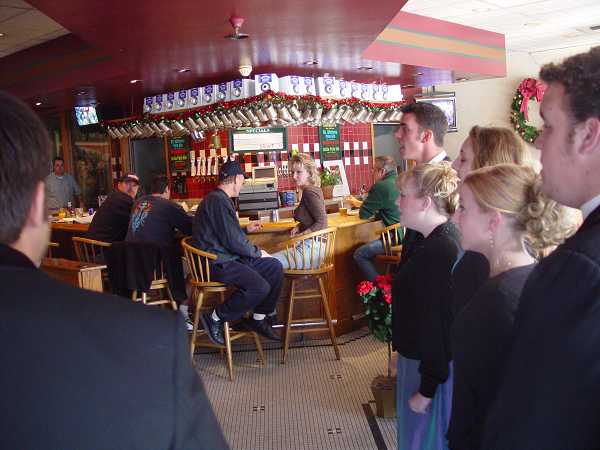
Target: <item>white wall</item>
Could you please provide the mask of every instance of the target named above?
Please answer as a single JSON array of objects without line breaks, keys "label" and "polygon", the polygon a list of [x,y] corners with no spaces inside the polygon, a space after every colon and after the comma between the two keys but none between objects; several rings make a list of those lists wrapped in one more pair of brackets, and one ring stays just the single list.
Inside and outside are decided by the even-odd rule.
[{"label": "white wall", "polygon": [[[507,52],[507,77],[480,81],[469,81],[447,85],[436,86],[436,91],[456,91],[456,100],[458,132],[448,134],[445,139],[445,148],[451,158],[455,158],[463,142],[472,126],[476,125],[485,126],[502,126],[512,128],[510,121],[510,108],[514,94],[521,80],[528,77],[538,78],[540,67],[549,62],[557,62],[569,56],[589,50],[589,45],[571,48],[530,54],[523,52]],[[537,160],[540,154],[534,147],[530,146],[532,157]],[[532,105],[530,111],[534,110],[539,105]]]}]

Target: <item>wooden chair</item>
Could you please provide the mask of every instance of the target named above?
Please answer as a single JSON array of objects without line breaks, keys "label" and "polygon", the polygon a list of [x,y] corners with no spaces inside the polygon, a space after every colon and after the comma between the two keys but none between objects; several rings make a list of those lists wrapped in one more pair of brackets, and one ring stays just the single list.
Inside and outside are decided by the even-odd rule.
[{"label": "wooden chair", "polygon": [[[77,260],[83,262],[98,264],[105,264],[106,262],[104,251],[111,246],[111,243],[77,236],[73,236],[72,239]],[[106,289],[109,284],[109,279],[107,270],[102,270],[102,276],[103,290],[110,290]]]},{"label": "wooden chair", "polygon": [[[337,344],[327,297],[327,287],[328,274],[334,270],[334,253],[336,228],[332,227],[297,237],[288,242],[285,250],[290,269],[284,270],[285,276],[291,279],[290,301],[285,329],[284,347],[282,359],[282,363],[285,363],[289,346],[290,336],[294,333],[317,332],[328,331],[334,348],[336,359],[340,360],[340,352]],[[323,307],[324,317],[297,320],[293,318],[294,303],[299,299],[320,298]],[[318,285],[318,289],[297,289],[297,284],[301,279],[316,280]],[[316,327],[310,327],[305,324],[319,322]],[[320,326],[324,319],[326,326]],[[310,250],[306,249],[310,246]]]},{"label": "wooden chair", "polygon": [[[170,290],[166,273],[162,259],[155,269],[154,268],[153,278],[150,286],[147,291],[141,291],[141,298],[138,298],[138,290],[132,290],[132,299],[134,302],[141,301],[143,304],[153,306],[160,306],[164,305],[170,307],[175,311],[177,311],[177,305]],[[153,298],[149,299],[148,294],[152,292],[156,292],[158,298],[154,299]],[[164,297],[163,290],[166,291],[166,297]]]},{"label": "wooden chair", "polygon": [[400,243],[403,239],[404,233],[404,227],[397,223],[384,228],[381,232],[381,237],[384,249],[384,254],[376,256],[376,260],[382,263],[386,266],[386,274],[389,274],[392,266],[399,264],[401,256],[402,246]]},{"label": "wooden chair", "polygon": [[60,245],[59,243],[53,242],[49,242],[48,245],[46,257],[51,258],[53,257],[53,250],[54,248],[58,248]]},{"label": "wooden chair", "polygon": [[265,359],[260,339],[257,333],[249,331],[235,331],[230,329],[229,322],[224,322],[224,335],[225,345],[214,344],[209,341],[197,341],[198,337],[206,334],[205,330],[199,328],[199,322],[200,314],[212,310],[212,306],[206,306],[204,303],[205,298],[212,294],[218,294],[220,303],[225,302],[225,293],[228,287],[224,284],[216,281],[211,281],[209,261],[216,260],[217,256],[207,252],[202,251],[190,245],[191,236],[183,239],[181,243],[189,268],[192,279],[191,281],[196,297],[196,301],[193,324],[190,340],[190,355],[193,361],[194,353],[196,346],[225,349],[226,353],[229,377],[233,382],[233,372],[232,349],[231,342],[246,336],[251,336],[254,340],[261,364],[264,365]]}]

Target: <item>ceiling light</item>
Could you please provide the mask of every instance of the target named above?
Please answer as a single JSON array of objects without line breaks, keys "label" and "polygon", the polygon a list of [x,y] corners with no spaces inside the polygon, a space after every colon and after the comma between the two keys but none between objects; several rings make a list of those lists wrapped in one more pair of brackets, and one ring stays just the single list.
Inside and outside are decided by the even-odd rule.
[{"label": "ceiling light", "polygon": [[362,71],[368,71],[373,70],[373,67],[371,66],[360,66],[356,69]]},{"label": "ceiling light", "polygon": [[133,79],[131,80],[130,81],[131,84],[135,84],[143,80],[137,79]]},{"label": "ceiling light", "polygon": [[416,86],[412,84],[405,84],[407,85],[403,85],[400,87],[405,88],[413,88]]},{"label": "ceiling light", "polygon": [[313,65],[317,65],[320,63],[316,60],[307,60],[309,61],[305,61],[303,64],[308,66]]},{"label": "ceiling light", "polygon": [[247,64],[245,65],[240,65],[238,69],[239,69],[239,73],[244,77],[248,77],[251,73],[253,69],[253,68],[251,65]]},{"label": "ceiling light", "polygon": [[226,39],[237,40],[247,39],[250,35],[240,32],[241,27],[243,24],[245,19],[238,16],[232,15],[229,19],[229,21],[234,30],[234,32],[225,36]]},{"label": "ceiling light", "polygon": [[35,105],[37,106],[41,106],[42,104],[42,102],[36,102]]},{"label": "ceiling light", "polygon": [[457,83],[458,82],[467,81],[470,79],[466,77],[458,77],[460,78],[456,78]]},{"label": "ceiling light", "polygon": [[4,33],[0,32],[0,37],[4,37],[7,35]]},{"label": "ceiling light", "polygon": [[179,68],[174,70],[178,73],[184,73],[189,72],[192,70],[189,68]]}]

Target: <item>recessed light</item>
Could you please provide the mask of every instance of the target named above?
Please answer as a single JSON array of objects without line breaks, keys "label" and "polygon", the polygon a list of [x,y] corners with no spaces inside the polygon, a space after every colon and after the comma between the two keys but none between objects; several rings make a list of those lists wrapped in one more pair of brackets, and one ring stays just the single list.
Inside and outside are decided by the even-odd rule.
[{"label": "recessed light", "polygon": [[131,84],[135,84],[143,80],[137,79],[133,79],[131,80],[130,81]]},{"label": "recessed light", "polygon": [[458,82],[467,81],[470,79],[466,77],[458,77],[460,78],[456,78],[457,83]]},{"label": "recessed light", "polygon": [[0,33],[0,37],[4,37],[7,35],[5,33],[1,32]]},{"label": "recessed light", "polygon": [[178,73],[184,73],[189,72],[192,70],[189,68],[178,68],[180,69],[176,69],[174,70]]},{"label": "recessed light", "polygon": [[425,74],[422,72],[418,72],[414,75],[417,76],[421,76]]},{"label": "recessed light", "polygon": [[37,106],[41,106],[42,104],[42,102],[36,102],[35,105]]},{"label": "recessed light", "polygon": [[405,84],[407,85],[403,85],[400,87],[405,88],[413,88],[416,86],[412,84]]},{"label": "recessed light", "polygon": [[316,60],[310,60],[306,61],[302,64],[309,66],[313,65],[317,65],[320,63]]},{"label": "recessed light", "polygon": [[373,70],[373,67],[371,66],[360,66],[356,69],[362,71],[368,71]]}]

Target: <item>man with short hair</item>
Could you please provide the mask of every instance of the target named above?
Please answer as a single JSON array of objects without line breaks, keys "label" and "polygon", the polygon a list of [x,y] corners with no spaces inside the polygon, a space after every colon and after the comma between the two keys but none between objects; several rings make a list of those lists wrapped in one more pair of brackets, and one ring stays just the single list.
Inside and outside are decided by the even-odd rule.
[{"label": "man with short hair", "polygon": [[72,207],[76,207],[74,201],[77,197],[79,207],[83,208],[84,204],[80,188],[73,177],[69,174],[65,174],[64,169],[64,161],[62,157],[55,157],[53,161],[53,172],[46,177],[45,183],[48,209],[51,211],[55,211],[61,208],[67,208],[70,202]]},{"label": "man with short hair", "polygon": [[[354,207],[360,207],[359,216],[362,220],[374,217],[382,220],[385,227],[398,223],[400,218],[400,214],[396,202],[399,192],[396,185],[397,169],[395,160],[389,155],[375,157],[373,170],[374,182],[366,198],[363,202],[351,196],[347,199]],[[383,242],[380,238],[360,246],[354,253],[353,257],[366,279],[372,281],[379,275],[373,262],[376,256],[384,254]],[[401,242],[402,234],[400,234],[397,244]]]},{"label": "man with short hair", "polygon": [[543,67],[539,77],[548,85],[540,107],[544,124],[535,146],[541,150],[542,189],[551,199],[568,206],[581,209],[584,221],[578,231],[538,264],[529,277],[522,292],[515,321],[513,348],[505,367],[503,384],[496,396],[496,402],[489,414],[482,448],[489,450],[535,450],[600,449],[600,176],[600,47],[596,47],[587,52],[571,57],[560,64],[550,64]]},{"label": "man with short hair", "polygon": [[177,315],[111,296],[77,288],[52,279],[37,268],[46,252],[50,231],[45,204],[45,176],[50,159],[51,145],[45,126],[30,108],[10,95],[0,92],[0,199],[0,343],[0,385],[3,391],[0,406],[0,432],[3,449],[112,449],[119,448],[200,450],[228,449],[203,387],[190,362],[186,331],[181,318]]},{"label": "man with short hair", "polygon": [[112,243],[122,241],[125,239],[128,229],[131,211],[139,188],[139,178],[133,173],[125,173],[119,180],[117,186],[117,190],[110,193],[94,215],[86,236],[91,239]]},{"label": "man with short hair", "polygon": [[[224,345],[224,335],[223,322],[240,320],[249,310],[253,312],[252,317],[242,323],[244,327],[272,340],[280,339],[265,319],[266,315],[273,313],[281,291],[283,279],[283,271],[281,263],[266,252],[249,242],[239,223],[232,199],[238,196],[244,181],[244,173],[238,161],[228,161],[221,167],[218,187],[206,196],[198,207],[194,220],[193,229],[194,245],[201,250],[217,255],[217,260],[210,262],[212,279],[238,288],[224,303],[219,305],[209,314],[202,314],[200,318],[209,338],[216,344]],[[247,231],[252,232],[260,228],[260,224],[252,223],[247,226]]]},{"label": "man with short hair", "polygon": [[[402,158],[413,160],[418,164],[425,163],[432,164],[450,160],[443,147],[444,139],[448,129],[447,117],[441,109],[432,104],[424,102],[419,102],[406,105],[401,109],[403,113],[399,127],[395,135],[400,145],[399,151]],[[417,231],[407,228],[403,244],[400,264],[405,263],[413,253],[419,242],[423,240],[423,235]]]}]

